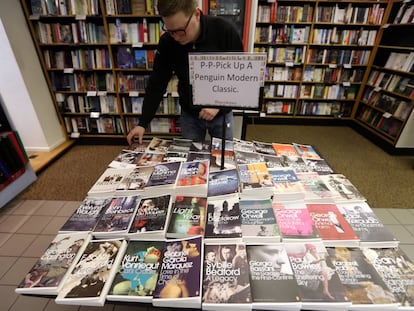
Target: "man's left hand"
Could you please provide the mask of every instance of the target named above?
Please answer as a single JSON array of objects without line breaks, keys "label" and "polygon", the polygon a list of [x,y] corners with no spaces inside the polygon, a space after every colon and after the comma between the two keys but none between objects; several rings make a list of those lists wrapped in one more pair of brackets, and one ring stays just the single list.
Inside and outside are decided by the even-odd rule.
[{"label": "man's left hand", "polygon": [[199,114],[199,118],[202,119],[209,121],[213,120],[216,115],[218,114],[219,110],[219,109],[206,108],[202,108]]}]

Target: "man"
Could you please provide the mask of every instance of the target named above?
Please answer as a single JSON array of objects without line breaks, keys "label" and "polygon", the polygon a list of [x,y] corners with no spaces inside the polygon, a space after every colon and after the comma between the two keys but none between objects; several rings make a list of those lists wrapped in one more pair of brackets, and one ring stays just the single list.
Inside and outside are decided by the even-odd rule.
[{"label": "man", "polygon": [[199,142],[203,141],[207,132],[213,137],[222,137],[222,131],[223,117],[229,126],[226,130],[226,139],[233,140],[232,124],[233,116],[231,111],[225,109],[201,108],[192,106],[191,87],[189,83],[189,76],[188,53],[193,52],[242,52],[243,48],[241,40],[236,30],[229,22],[217,17],[204,15],[197,6],[197,0],[158,0],[157,7],[163,23],[162,29],[166,32],[161,36],[155,56],[153,71],[148,82],[144,98],[142,114],[139,120],[139,124],[130,131],[127,137],[129,145],[133,142],[134,137],[137,136],[141,145],[145,129],[153,118],[165,92],[168,82],[174,73],[178,78],[178,92],[180,97],[181,113],[180,121],[182,132],[184,138]]}]

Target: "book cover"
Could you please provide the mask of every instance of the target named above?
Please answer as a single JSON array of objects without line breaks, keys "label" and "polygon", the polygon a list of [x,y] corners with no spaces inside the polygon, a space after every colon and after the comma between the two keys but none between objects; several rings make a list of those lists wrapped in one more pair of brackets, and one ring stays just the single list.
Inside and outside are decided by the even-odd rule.
[{"label": "book cover", "polygon": [[129,173],[124,176],[121,181],[116,187],[115,194],[119,195],[123,195],[138,194],[142,193],[146,186],[154,169],[154,166],[139,166],[141,167],[136,167],[132,169]]},{"label": "book cover", "polygon": [[319,177],[319,175],[315,172],[309,172],[305,173],[296,173],[297,178],[304,188],[305,192],[304,200],[307,202],[322,202],[327,200],[332,199],[333,195],[328,188],[324,183]]},{"label": "book cover", "polygon": [[151,175],[145,188],[145,193],[156,194],[162,194],[169,190],[173,190],[175,186],[178,176],[179,171],[181,166],[181,162],[167,162],[165,163],[161,163],[154,166],[153,171]]},{"label": "book cover", "polygon": [[65,281],[55,300],[56,304],[66,304],[95,306],[103,306],[108,292],[117,269],[120,263],[127,244],[125,240],[114,239],[108,240],[93,240],[89,242],[79,260],[74,267]]},{"label": "book cover", "polygon": [[252,199],[254,200],[240,199],[239,204],[240,211],[242,226],[241,224],[242,234],[242,238],[244,242],[258,243],[265,242],[280,242],[280,234],[273,208],[271,199]]},{"label": "book cover", "polygon": [[147,55],[146,50],[136,49],[134,49],[134,58],[135,68],[142,69],[146,69],[147,67]]},{"label": "book cover", "polygon": [[299,156],[299,155],[296,150],[296,148],[292,145],[294,144],[280,143],[272,143],[272,145],[277,156],[282,156],[295,157]]},{"label": "book cover", "polygon": [[98,198],[90,197],[86,197],[80,205],[63,225],[59,231],[61,233],[79,231],[92,231],[96,225],[97,222],[108,205],[110,204],[112,197],[104,197]]},{"label": "book cover", "polygon": [[320,237],[314,223],[306,206],[303,202],[297,202],[287,203],[285,202],[282,204],[274,202],[273,207],[282,240],[283,241],[314,240],[320,240]]},{"label": "book cover", "polygon": [[283,168],[277,168],[275,169],[269,169],[268,171],[272,181],[274,188],[274,194],[273,198],[279,200],[297,200],[304,199],[305,195],[305,190],[300,182],[293,169]]},{"label": "book cover", "polygon": [[329,258],[336,270],[341,282],[344,286],[346,291],[346,295],[352,303],[352,308],[357,309],[362,307],[365,309],[371,308],[374,310],[396,310],[398,305],[395,297],[377,272],[374,267],[364,255],[360,248],[339,247],[328,247],[327,250],[330,256]]},{"label": "book cover", "polygon": [[259,153],[263,154],[267,154],[275,156],[277,155],[273,147],[272,143],[268,143],[256,141],[252,141],[253,143],[254,150]]},{"label": "book cover", "polygon": [[118,169],[112,168],[107,168],[104,172],[98,179],[88,192],[88,196],[106,196],[114,194],[118,186],[121,182],[133,169],[129,168]]},{"label": "book cover", "polygon": [[129,47],[119,46],[121,47],[118,47],[116,55],[117,64],[119,68],[133,68],[134,66],[134,58],[132,54],[131,48]]},{"label": "book cover", "polygon": [[165,240],[151,240],[145,241],[130,239],[121,262],[110,288],[107,297],[108,301],[152,302],[152,297],[158,279],[162,253],[165,244]]},{"label": "book cover", "polygon": [[340,212],[335,204],[325,203],[307,203],[306,205],[314,222],[320,236],[325,246],[336,246],[359,247],[359,238],[352,228]]},{"label": "book cover", "polygon": [[265,310],[300,310],[301,305],[298,286],[288,257],[285,249],[282,243],[271,243],[267,244],[247,244],[247,252],[252,298],[252,305],[254,309]]},{"label": "book cover", "polygon": [[296,156],[281,155],[280,157],[282,162],[285,167],[295,170],[295,172],[308,172],[309,170],[306,165],[306,163],[302,157]]},{"label": "book cover", "polygon": [[165,238],[166,224],[168,220],[173,199],[169,193],[164,195],[148,196],[141,198],[134,218],[129,228],[128,237],[131,238],[138,238],[142,239],[158,237],[159,238]]},{"label": "book cover", "polygon": [[153,296],[153,306],[159,307],[201,308],[202,281],[203,265],[202,266],[203,253],[202,236],[195,236],[181,239],[167,240],[163,251],[161,263],[160,273]]},{"label": "book cover", "polygon": [[365,201],[366,199],[359,191],[344,175],[340,174],[330,174],[328,175],[321,175],[321,178],[330,190],[332,192],[338,194],[334,198],[335,202],[344,202],[361,201]]},{"label": "book cover", "polygon": [[262,162],[259,163],[241,164],[237,166],[239,174],[240,183],[241,191],[240,197],[246,199],[263,198],[269,198],[273,195],[274,191],[274,185],[271,179],[271,175],[267,168],[266,164]]},{"label": "book cover", "polygon": [[136,167],[136,163],[139,158],[142,154],[143,153],[136,152],[129,150],[122,150],[115,158],[114,160],[110,162],[109,167],[112,168],[120,169],[125,168],[134,168]]},{"label": "book cover", "polygon": [[276,168],[280,168],[284,167],[281,157],[279,157],[274,155],[262,154],[263,161],[260,161],[266,163],[267,168],[270,169]]},{"label": "book cover", "polygon": [[192,140],[180,138],[173,138],[173,140],[171,144],[168,148],[168,151],[175,152],[183,152],[188,153],[190,150],[192,144]]},{"label": "book cover", "polygon": [[312,145],[303,144],[297,143],[292,143],[292,144],[296,151],[299,156],[303,158],[310,159],[314,159],[318,160],[322,158],[321,157]]},{"label": "book cover", "polygon": [[338,276],[332,262],[328,259],[329,255],[322,241],[315,241],[302,244],[303,243],[288,242],[284,244],[297,282],[302,303],[302,308],[316,310],[324,310],[336,307],[337,308],[347,309],[351,304],[347,293]]},{"label": "book cover", "polygon": [[202,306],[203,310],[224,310],[230,308],[236,310],[251,310],[251,297],[249,275],[249,268],[247,258],[246,245],[243,243],[231,243],[221,242],[205,245],[204,249],[203,282],[203,287]]},{"label": "book cover", "polygon": [[165,153],[153,152],[145,151],[142,155],[138,160],[136,164],[138,165],[136,166],[153,166],[158,164],[162,162],[164,157]]},{"label": "book cover", "polygon": [[253,147],[253,142],[245,140],[242,140],[234,137],[233,140],[233,150],[236,151],[251,152],[255,152],[254,145]]},{"label": "book cover", "polygon": [[207,202],[206,218],[204,238],[204,243],[210,243],[210,239],[214,244],[219,240],[233,239],[241,242],[242,238],[241,229],[241,220],[238,194],[235,193],[230,195],[212,197],[208,197]]},{"label": "book cover", "polygon": [[76,262],[91,238],[90,234],[86,232],[75,233],[57,234],[43,253],[16,288],[14,292],[21,294],[57,295],[64,281],[67,274]]},{"label": "book cover", "polygon": [[320,175],[325,175],[334,174],[335,172],[331,166],[329,165],[325,159],[316,159],[304,158],[304,161],[308,171],[311,172],[315,172],[319,174]]},{"label": "book cover", "polygon": [[138,204],[139,200],[139,196],[133,195],[131,196],[125,196],[113,197],[110,202],[107,206],[92,232],[93,235],[98,238],[123,237],[127,235],[129,227],[134,217]]},{"label": "book cover", "polygon": [[362,251],[365,256],[374,267],[396,298],[399,304],[399,310],[411,310],[414,306],[414,264],[400,247],[394,248],[362,248]]},{"label": "book cover", "polygon": [[351,226],[360,239],[360,247],[398,247],[399,242],[389,230],[384,225],[378,218],[370,207],[366,202],[361,202],[357,203],[342,203],[336,204],[339,210],[346,220]]},{"label": "book cover", "polygon": [[180,238],[192,235],[203,235],[205,228],[205,217],[207,205],[207,197],[187,196],[176,196],[174,205],[171,210],[166,237],[171,238]]},{"label": "book cover", "polygon": [[208,197],[210,197],[230,194],[239,192],[239,179],[237,169],[225,169],[217,171],[210,172],[208,182]]},{"label": "book cover", "polygon": [[183,195],[207,196],[208,184],[209,168],[210,160],[202,160],[200,161],[182,162],[177,179],[176,186],[176,193]]},{"label": "book cover", "polygon": [[234,153],[235,159],[237,164],[246,164],[253,163],[264,162],[263,154],[262,154],[255,152],[249,152],[245,151],[235,150]]},{"label": "book cover", "polygon": [[154,136],[148,145],[147,150],[148,152],[159,153],[165,153],[168,151],[169,147],[172,143],[172,141],[170,140],[159,138]]}]

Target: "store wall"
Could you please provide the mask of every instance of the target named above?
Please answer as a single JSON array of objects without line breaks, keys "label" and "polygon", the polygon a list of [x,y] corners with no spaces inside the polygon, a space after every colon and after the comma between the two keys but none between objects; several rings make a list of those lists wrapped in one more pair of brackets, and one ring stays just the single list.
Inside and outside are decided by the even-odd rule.
[{"label": "store wall", "polygon": [[41,67],[19,0],[0,0],[0,20],[3,27],[0,27],[0,59],[1,63],[0,78],[0,93],[12,123],[20,135],[27,151],[51,151],[66,140],[65,135],[61,126],[49,91]]}]

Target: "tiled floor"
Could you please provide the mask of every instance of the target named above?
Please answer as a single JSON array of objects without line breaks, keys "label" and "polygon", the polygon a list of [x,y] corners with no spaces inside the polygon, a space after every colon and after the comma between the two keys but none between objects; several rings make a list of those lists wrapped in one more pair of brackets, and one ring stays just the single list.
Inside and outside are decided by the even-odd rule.
[{"label": "tiled floor", "polygon": [[[151,310],[154,308],[141,304],[107,304],[102,308],[72,306],[55,304],[54,300],[46,298],[23,296],[14,293],[14,289],[51,241],[61,226],[81,202],[53,201],[34,201],[30,200],[24,201],[15,200],[10,203],[0,210],[0,311],[20,311],[24,310],[37,311],[51,311],[55,310],[64,311],[77,311],[94,310],[113,311],[134,310],[138,311],[145,310]],[[375,213],[388,228],[400,241],[400,246],[414,261],[414,209],[374,209]]]}]

